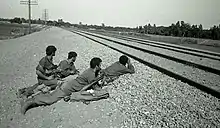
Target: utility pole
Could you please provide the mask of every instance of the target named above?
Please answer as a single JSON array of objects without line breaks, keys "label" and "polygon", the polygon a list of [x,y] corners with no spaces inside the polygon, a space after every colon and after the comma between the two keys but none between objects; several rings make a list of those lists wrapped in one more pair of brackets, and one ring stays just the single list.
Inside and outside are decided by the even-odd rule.
[{"label": "utility pole", "polygon": [[44,9],[43,12],[43,18],[46,26],[47,21],[49,18],[48,13],[48,9]]},{"label": "utility pole", "polygon": [[20,4],[28,5],[28,9],[29,19],[29,35],[31,32],[31,5],[38,5],[37,2],[38,1],[34,1],[28,0],[26,1],[20,1]]}]

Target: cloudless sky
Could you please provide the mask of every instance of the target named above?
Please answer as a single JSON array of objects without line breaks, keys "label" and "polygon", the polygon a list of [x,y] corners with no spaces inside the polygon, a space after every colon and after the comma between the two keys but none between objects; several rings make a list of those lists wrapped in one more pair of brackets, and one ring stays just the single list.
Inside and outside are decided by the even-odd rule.
[{"label": "cloudless sky", "polygon": [[[175,23],[182,20],[191,24],[202,24],[204,28],[208,28],[214,25],[220,24],[220,0],[37,0],[38,5],[32,6],[32,17],[35,19],[42,18],[43,9],[48,9],[49,15],[49,20],[56,20],[61,18],[65,21],[68,21],[72,23],[79,23],[80,21],[84,24],[94,24],[101,25],[101,23],[105,23],[105,25],[120,26],[131,27],[135,27],[139,25],[144,25],[149,23],[159,25],[169,26],[171,23]],[[28,18],[28,7],[20,4],[20,0],[0,0],[0,17],[5,18],[21,17]]]}]

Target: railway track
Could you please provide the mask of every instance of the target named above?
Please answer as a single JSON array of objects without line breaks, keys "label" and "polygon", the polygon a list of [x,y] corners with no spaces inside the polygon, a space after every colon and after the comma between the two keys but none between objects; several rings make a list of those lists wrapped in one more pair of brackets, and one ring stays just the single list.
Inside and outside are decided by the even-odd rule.
[{"label": "railway track", "polygon": [[[195,60],[193,60],[188,59],[189,57],[190,56],[186,57],[185,58],[185,54],[183,54],[179,57],[176,57],[176,55],[171,55],[174,54],[172,53],[177,54],[177,53],[172,52],[168,54],[167,53],[167,52],[171,52],[167,50],[162,53],[161,52],[162,49],[156,49],[156,51],[152,50],[152,47],[146,47],[144,43],[144,45],[137,46],[137,44],[135,43],[131,44],[131,42],[122,42],[122,40],[113,39],[108,37],[108,38],[97,35],[92,34],[88,33],[85,33],[102,39],[123,45],[129,47],[142,51],[159,56],[164,58],[178,62],[186,65],[198,68],[209,72],[214,73],[218,75],[220,75],[220,66],[219,61],[214,61],[210,63],[203,64],[199,64],[202,62],[196,62],[201,60],[202,59],[197,57]],[[210,58],[209,61],[212,61]],[[215,65],[211,65],[214,64],[215,62]],[[192,58],[194,59],[196,57]],[[182,57],[184,58],[181,58]]]},{"label": "railway track", "polygon": [[211,53],[198,50],[199,51],[192,49],[190,49],[190,50],[184,47],[181,47],[170,45],[165,46],[165,45],[155,41],[151,42],[151,41],[136,39],[137,38],[131,38],[123,36],[113,35],[110,36],[112,37],[128,41],[132,41],[137,43],[150,46],[160,48],[169,50],[182,53],[191,55],[200,57],[207,58],[220,61],[220,54],[212,52]]},{"label": "railway track", "polygon": [[95,33],[107,36],[115,37],[116,38],[125,40],[130,41],[135,41],[135,42],[151,46],[156,47],[162,48],[174,51],[181,52],[183,53],[192,55],[201,57],[208,58],[216,60],[219,60],[220,62],[220,53],[212,52],[210,51],[197,49],[183,46],[172,44],[165,43],[156,41],[146,40],[138,38],[131,37],[115,34],[108,34],[99,32],[95,32]]},{"label": "railway track", "polygon": [[[146,46],[155,47],[153,46],[143,44],[146,41],[141,41],[137,39],[130,39],[125,37],[121,38],[114,38],[87,32],[81,31],[72,31],[72,32],[94,41],[122,53],[127,55],[136,60],[167,75],[186,83],[212,95],[220,99],[220,81],[219,70],[218,66],[219,66],[218,54],[212,53],[210,55],[208,51],[201,52],[201,50],[194,49],[194,51],[185,51],[182,49],[175,48],[176,50],[169,50],[174,48],[174,47],[168,46],[168,50],[165,46],[156,47],[160,50],[165,49],[173,52],[177,52],[185,55],[186,56],[195,56],[194,58],[202,57],[211,61],[217,63],[213,65],[206,65],[203,63],[201,64],[198,62],[191,61],[166,54],[162,52],[161,53],[157,51],[149,50]],[[193,52],[193,54],[187,54]],[[178,50],[181,51],[182,52],[178,52]],[[179,46],[174,46],[177,47]]]}]

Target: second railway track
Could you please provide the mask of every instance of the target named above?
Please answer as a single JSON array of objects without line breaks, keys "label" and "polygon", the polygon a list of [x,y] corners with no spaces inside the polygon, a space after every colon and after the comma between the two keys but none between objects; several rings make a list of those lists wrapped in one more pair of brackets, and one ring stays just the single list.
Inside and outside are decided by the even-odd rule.
[{"label": "second railway track", "polygon": [[[220,57],[218,53],[211,52],[211,54],[208,52],[204,52],[204,51],[202,52],[198,50],[192,50],[192,49],[190,50],[186,48],[186,49],[182,47],[178,47],[173,45],[167,45],[167,46],[158,42],[154,41],[153,42],[145,40],[142,40],[134,38],[130,38],[125,36],[121,36],[113,34],[110,36],[112,37],[128,41],[132,41],[137,43],[150,46],[160,48],[169,50],[182,53],[191,55],[204,58],[207,58],[220,61]],[[104,33],[103,35],[105,35]]]},{"label": "second railway track", "polygon": [[[138,38],[132,37],[116,34],[112,34],[108,33],[109,34],[98,32],[94,32],[95,33],[107,36],[115,37],[116,38],[125,40],[129,41],[133,41],[139,43],[152,46],[154,47],[158,47],[171,50],[179,52],[182,52],[186,54],[189,54],[197,56],[202,57],[208,58],[216,60],[220,60],[220,53],[213,52],[211,51],[203,50],[187,47],[174,44],[171,44],[162,42],[154,41]],[[91,32],[93,33],[93,31]]]},{"label": "second railway track", "polygon": [[150,47],[152,46],[147,46],[143,44],[138,44],[131,41],[127,42],[123,40],[119,39],[116,39],[111,37],[107,37],[99,35],[88,33],[83,32],[83,33],[96,37],[119,44],[136,49],[142,51],[155,55],[171,60],[187,65],[198,68],[205,71],[210,72],[215,74],[220,75],[220,61],[211,59],[203,58],[191,55],[183,54],[185,53],[174,52],[170,50],[158,48]]}]

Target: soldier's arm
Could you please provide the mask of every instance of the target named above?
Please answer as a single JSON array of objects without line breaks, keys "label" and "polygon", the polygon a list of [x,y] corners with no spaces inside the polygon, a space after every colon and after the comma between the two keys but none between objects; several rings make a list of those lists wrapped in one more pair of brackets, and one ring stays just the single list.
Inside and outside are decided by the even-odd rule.
[{"label": "soldier's arm", "polygon": [[36,70],[41,71],[39,72],[44,72],[44,70],[43,65],[42,67],[39,63],[38,66],[37,65]]},{"label": "soldier's arm", "polygon": [[70,74],[68,70],[69,70],[68,67],[67,62],[66,61],[62,61],[59,63],[58,70],[64,77],[65,77],[69,75]]},{"label": "soldier's arm", "polygon": [[135,73],[135,71],[134,67],[131,62],[129,58],[127,64],[127,70],[124,71],[131,74]]},{"label": "soldier's arm", "polygon": [[135,69],[133,65],[130,63],[128,65],[128,72],[132,74],[136,73],[135,72]]},{"label": "soldier's arm", "polygon": [[129,73],[132,74],[136,73],[135,72],[134,66],[132,64],[128,64],[128,66],[123,68],[120,72],[121,74],[121,75]]},{"label": "soldier's arm", "polygon": [[44,69],[43,68],[39,63],[36,69],[36,74],[40,77],[44,79],[47,79],[48,80],[52,78],[50,77],[45,76],[42,72],[44,72]]},{"label": "soldier's arm", "polygon": [[73,64],[69,71],[71,75],[79,74],[79,70],[77,70],[74,64]]},{"label": "soldier's arm", "polygon": [[41,78],[48,80],[53,79],[50,77],[48,77],[44,75],[41,71],[37,70],[36,69],[36,74]]}]

